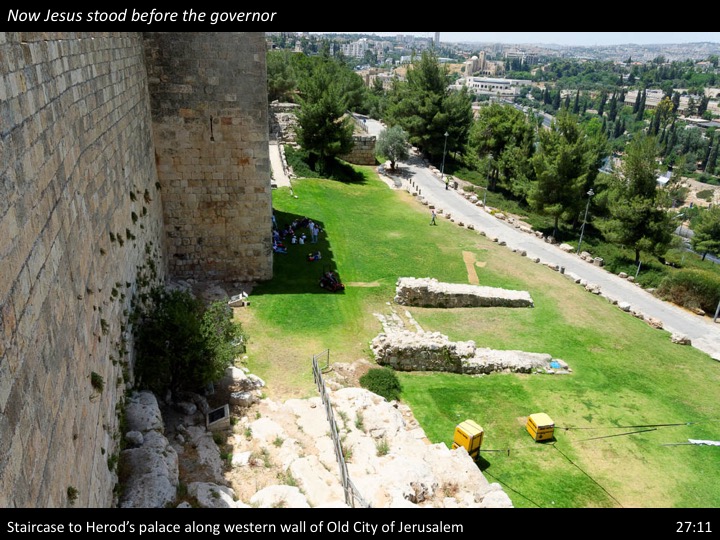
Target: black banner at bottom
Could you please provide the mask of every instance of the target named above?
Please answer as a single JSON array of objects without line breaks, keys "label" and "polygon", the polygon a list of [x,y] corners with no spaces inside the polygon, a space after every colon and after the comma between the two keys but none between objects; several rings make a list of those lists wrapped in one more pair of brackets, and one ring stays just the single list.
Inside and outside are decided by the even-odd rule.
[{"label": "black banner at bottom", "polygon": [[297,509],[87,509],[0,509],[2,531],[6,539],[37,538],[67,538],[92,535],[144,538],[235,538],[246,535],[312,535],[329,536],[350,534],[377,537],[432,534],[441,535],[508,533],[560,536],[576,536],[580,531],[604,533],[645,534],[711,535],[720,533],[720,515],[717,509],[447,509],[421,508],[371,509],[329,508]]}]

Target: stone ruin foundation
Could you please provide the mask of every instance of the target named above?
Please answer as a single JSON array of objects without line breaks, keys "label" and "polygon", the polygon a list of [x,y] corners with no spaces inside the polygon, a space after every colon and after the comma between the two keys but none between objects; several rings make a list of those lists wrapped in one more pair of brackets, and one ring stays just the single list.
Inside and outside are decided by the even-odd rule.
[{"label": "stone ruin foundation", "polygon": [[400,277],[396,285],[396,295],[394,299],[397,304],[409,306],[450,308],[465,307],[533,307],[534,303],[528,291],[517,291],[491,287],[463,284],[444,283],[432,278],[422,278]]},{"label": "stone ruin foundation", "polygon": [[408,330],[395,330],[377,335],[371,342],[371,349],[378,365],[386,366],[398,371],[442,371],[463,374],[478,375],[496,372],[564,374],[572,372],[567,363],[548,354],[527,352],[515,350],[497,350],[477,347],[473,341],[453,342],[445,335],[438,332],[416,332]]}]

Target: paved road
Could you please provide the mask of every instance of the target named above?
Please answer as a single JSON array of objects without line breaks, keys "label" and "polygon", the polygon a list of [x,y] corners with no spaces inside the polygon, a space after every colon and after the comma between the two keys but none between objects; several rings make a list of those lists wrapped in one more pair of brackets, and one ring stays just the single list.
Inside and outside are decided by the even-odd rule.
[{"label": "paved road", "polygon": [[420,195],[446,213],[451,213],[454,219],[473,226],[478,230],[507,244],[508,248],[526,251],[528,257],[539,258],[542,263],[554,264],[564,267],[566,272],[572,273],[592,284],[599,286],[605,296],[617,301],[629,303],[631,307],[646,315],[662,321],[664,329],[670,332],[684,335],[691,339],[693,346],[720,360],[720,323],[713,323],[712,318],[695,315],[676,306],[658,299],[640,287],[601,268],[588,263],[573,253],[567,253],[531,234],[523,232],[511,225],[494,217],[482,208],[474,205],[454,189],[446,190],[437,171],[433,172],[421,158],[415,156],[399,165],[412,173],[408,176],[420,191]]},{"label": "paved road", "polygon": [[272,183],[275,187],[291,187],[290,179],[288,177],[282,165],[282,160],[280,152],[280,147],[277,141],[270,141],[269,146],[269,154],[273,180]]}]

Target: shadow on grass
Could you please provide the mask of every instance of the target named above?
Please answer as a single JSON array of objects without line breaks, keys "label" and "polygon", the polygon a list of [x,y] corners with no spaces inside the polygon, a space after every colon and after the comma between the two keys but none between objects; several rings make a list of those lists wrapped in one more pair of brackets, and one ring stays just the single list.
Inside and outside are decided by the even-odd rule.
[{"label": "shadow on grass", "polygon": [[[310,293],[329,294],[343,294],[343,291],[331,292],[320,286],[320,279],[325,272],[332,271],[342,282],[342,277],[338,272],[330,244],[324,231],[324,223],[309,216],[303,216],[286,212],[274,211],[277,224],[286,253],[274,253],[273,262],[273,279],[259,284],[253,289],[253,295],[272,294],[306,294]],[[282,236],[282,232],[295,221],[300,222],[306,219],[310,219],[321,228],[317,243],[311,243],[311,236],[309,228],[305,225],[295,229],[295,236],[299,239],[303,234],[306,236],[304,244],[291,244],[292,235]],[[308,260],[308,256],[320,252],[321,256],[320,260]]]},{"label": "shadow on grass", "polygon": [[285,147],[285,152],[288,163],[292,168],[296,176],[303,178],[324,178],[350,184],[364,184],[368,181],[366,175],[362,172],[356,171],[352,165],[340,159],[334,158],[329,158],[322,162],[316,157],[311,156],[308,152],[289,145]]},{"label": "shadow on grass", "polygon": [[343,183],[352,184],[357,184],[361,185],[367,183],[367,178],[364,173],[356,170],[350,164],[340,160],[332,160],[326,167],[326,173],[329,178]]}]

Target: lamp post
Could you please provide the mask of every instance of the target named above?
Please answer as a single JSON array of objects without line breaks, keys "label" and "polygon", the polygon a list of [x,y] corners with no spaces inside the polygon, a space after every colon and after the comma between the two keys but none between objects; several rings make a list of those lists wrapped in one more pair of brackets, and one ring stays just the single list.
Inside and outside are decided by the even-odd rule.
[{"label": "lamp post", "polygon": [[447,143],[447,139],[449,135],[450,134],[446,131],[444,134],[445,139],[444,146],[442,163],[441,168],[441,179],[446,182],[445,183],[445,187],[447,191],[448,188],[448,183],[445,179],[444,174],[444,168],[446,151]]},{"label": "lamp post", "polygon": [[583,224],[581,228],[581,233],[578,245],[577,253],[579,255],[585,227],[591,198],[595,194],[591,188],[587,193],[588,199],[584,216]]}]

